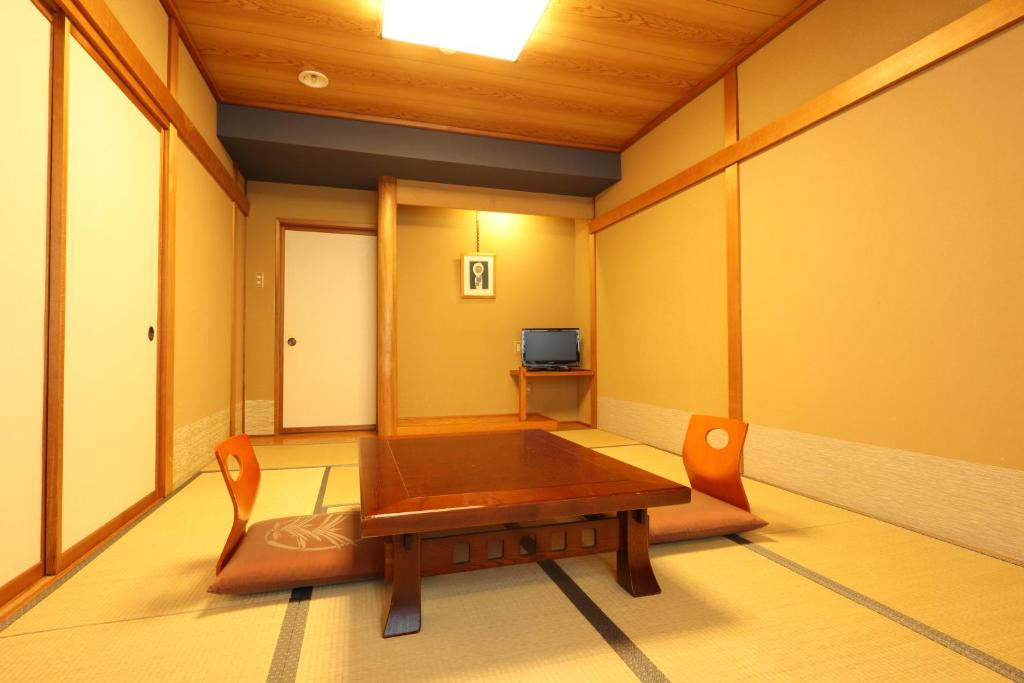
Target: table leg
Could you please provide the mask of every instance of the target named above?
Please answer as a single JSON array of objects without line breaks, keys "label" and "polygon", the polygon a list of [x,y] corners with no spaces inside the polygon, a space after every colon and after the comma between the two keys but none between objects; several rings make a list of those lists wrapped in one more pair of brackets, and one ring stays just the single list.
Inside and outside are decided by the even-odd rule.
[{"label": "table leg", "polygon": [[421,587],[420,564],[420,534],[403,534],[394,536],[392,545],[393,551],[392,574],[388,609],[383,634],[385,638],[394,636],[417,633],[421,627]]},{"label": "table leg", "polygon": [[617,553],[617,579],[620,585],[635,597],[659,594],[661,590],[656,579],[650,562],[649,551],[649,520],[647,510],[646,509],[623,511],[618,512],[619,526],[619,547]]}]

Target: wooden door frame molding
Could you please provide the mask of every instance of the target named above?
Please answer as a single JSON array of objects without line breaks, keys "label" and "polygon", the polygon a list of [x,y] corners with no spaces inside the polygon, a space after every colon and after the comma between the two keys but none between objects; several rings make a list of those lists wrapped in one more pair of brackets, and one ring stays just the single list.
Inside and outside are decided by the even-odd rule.
[{"label": "wooden door frame molding", "polygon": [[352,222],[330,222],[301,219],[277,218],[275,228],[275,337],[274,370],[274,434],[283,434],[346,431],[363,431],[375,429],[377,425],[356,425],[283,428],[283,373],[284,317],[285,231],[308,232],[320,232],[336,234],[377,235],[377,225]]},{"label": "wooden door frame molding", "polygon": [[590,232],[604,230],[691,187],[699,182],[775,145],[877,94],[882,92],[986,39],[1012,27],[1024,19],[1024,5],[1018,0],[990,0],[984,4],[781,116],[724,148],[595,218],[590,225]]}]

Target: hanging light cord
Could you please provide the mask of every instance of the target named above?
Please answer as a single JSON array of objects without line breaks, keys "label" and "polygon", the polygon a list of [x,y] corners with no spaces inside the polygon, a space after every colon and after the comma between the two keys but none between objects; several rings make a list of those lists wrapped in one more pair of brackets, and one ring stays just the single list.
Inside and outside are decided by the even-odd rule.
[{"label": "hanging light cord", "polygon": [[476,252],[480,253],[480,229],[479,214],[478,210],[475,215],[476,215]]}]

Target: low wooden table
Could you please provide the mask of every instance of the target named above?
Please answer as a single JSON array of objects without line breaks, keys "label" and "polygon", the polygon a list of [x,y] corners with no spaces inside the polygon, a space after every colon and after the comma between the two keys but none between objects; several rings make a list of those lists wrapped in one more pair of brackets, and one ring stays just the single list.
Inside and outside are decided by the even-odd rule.
[{"label": "low wooden table", "polygon": [[[648,553],[648,508],[690,502],[690,489],[543,431],[524,431],[502,433],[410,438],[365,438],[360,441],[360,472],[362,535],[368,537],[389,536],[386,576],[391,583],[383,636],[387,637],[419,632],[421,624],[420,577],[617,550],[617,582],[635,597],[660,593]],[[537,524],[531,522],[567,517],[585,519]]]}]

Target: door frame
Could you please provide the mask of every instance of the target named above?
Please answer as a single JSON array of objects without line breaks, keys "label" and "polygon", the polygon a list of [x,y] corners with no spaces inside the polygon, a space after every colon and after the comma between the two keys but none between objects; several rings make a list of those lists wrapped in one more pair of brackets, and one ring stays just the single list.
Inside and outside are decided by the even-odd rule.
[{"label": "door frame", "polygon": [[275,311],[274,412],[274,434],[348,431],[376,431],[377,424],[361,425],[301,427],[283,428],[283,372],[284,318],[285,231],[314,232],[376,236],[378,231],[375,223],[329,222],[301,219],[278,218],[276,222]]}]

